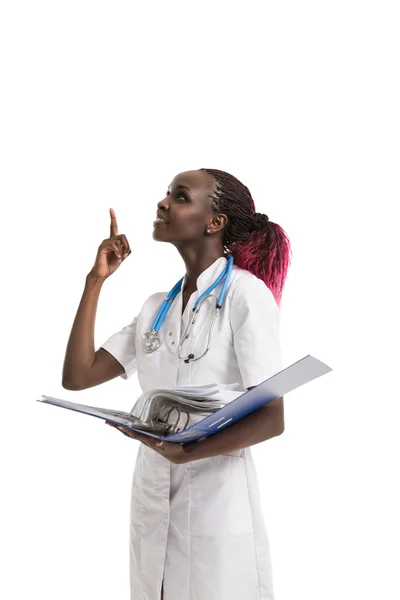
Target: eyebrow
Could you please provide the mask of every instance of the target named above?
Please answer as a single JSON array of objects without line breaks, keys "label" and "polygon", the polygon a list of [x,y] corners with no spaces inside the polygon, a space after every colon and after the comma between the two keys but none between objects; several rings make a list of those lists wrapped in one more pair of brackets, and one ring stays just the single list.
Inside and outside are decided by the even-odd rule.
[{"label": "eyebrow", "polygon": [[179,183],[176,187],[178,188],[182,188],[186,189],[190,192],[191,192],[190,188],[184,185],[180,184]]}]

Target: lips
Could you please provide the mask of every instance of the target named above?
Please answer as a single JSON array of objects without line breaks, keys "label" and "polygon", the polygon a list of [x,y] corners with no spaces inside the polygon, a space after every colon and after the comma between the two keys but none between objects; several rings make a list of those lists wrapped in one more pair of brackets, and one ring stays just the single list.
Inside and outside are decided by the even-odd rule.
[{"label": "lips", "polygon": [[158,212],[157,213],[157,219],[159,219],[163,222],[168,223],[168,222],[163,215]]}]

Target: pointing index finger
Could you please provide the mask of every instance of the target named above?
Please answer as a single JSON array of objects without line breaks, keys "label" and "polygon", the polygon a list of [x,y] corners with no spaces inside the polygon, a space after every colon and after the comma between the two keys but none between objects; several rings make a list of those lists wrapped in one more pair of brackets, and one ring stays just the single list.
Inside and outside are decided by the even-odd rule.
[{"label": "pointing index finger", "polygon": [[110,215],[111,219],[110,228],[110,237],[118,235],[118,229],[117,222],[114,210],[111,207],[110,210]]}]

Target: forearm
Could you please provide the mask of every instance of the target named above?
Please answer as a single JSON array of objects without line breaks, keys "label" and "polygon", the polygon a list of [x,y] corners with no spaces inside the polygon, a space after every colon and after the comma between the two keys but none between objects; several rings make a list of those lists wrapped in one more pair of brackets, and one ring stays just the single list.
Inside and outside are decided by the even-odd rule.
[{"label": "forearm", "polygon": [[266,405],[216,434],[204,439],[199,442],[188,444],[183,447],[187,458],[186,462],[197,460],[203,458],[224,454],[254,445],[279,435],[284,431],[283,416],[270,405]]},{"label": "forearm", "polygon": [[89,274],[86,278],[84,291],[75,317],[67,345],[63,368],[62,379],[63,385],[70,387],[79,385],[80,373],[86,372],[92,365],[95,359],[94,336],[95,321],[99,296],[104,282],[104,278],[94,277]]}]

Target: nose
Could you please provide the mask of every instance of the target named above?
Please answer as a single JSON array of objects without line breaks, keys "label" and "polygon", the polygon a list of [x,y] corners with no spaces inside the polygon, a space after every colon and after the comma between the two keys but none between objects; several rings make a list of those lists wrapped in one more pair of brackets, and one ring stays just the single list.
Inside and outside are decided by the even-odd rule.
[{"label": "nose", "polygon": [[159,209],[168,210],[169,205],[168,204],[167,198],[164,198],[164,199],[159,202],[158,202],[157,206]]}]

